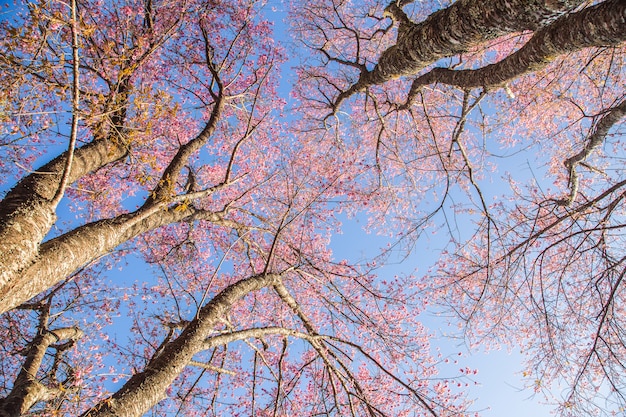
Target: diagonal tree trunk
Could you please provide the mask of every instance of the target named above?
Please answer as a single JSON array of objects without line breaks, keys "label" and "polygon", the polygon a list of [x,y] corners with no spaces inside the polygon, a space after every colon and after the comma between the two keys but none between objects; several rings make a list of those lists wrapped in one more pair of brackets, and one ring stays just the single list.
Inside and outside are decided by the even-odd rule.
[{"label": "diagonal tree trunk", "polygon": [[166,389],[190,362],[195,354],[205,349],[205,342],[214,328],[233,305],[237,301],[254,291],[277,284],[281,278],[280,274],[265,273],[241,280],[229,286],[222,291],[198,312],[195,319],[190,322],[178,337],[169,343],[148,363],[143,371],[132,376],[123,387],[110,397],[102,401],[84,413],[81,417],[112,417],[116,416],[139,417],[164,398]]},{"label": "diagonal tree trunk", "polygon": [[[62,176],[66,157],[64,153],[42,168],[46,174],[32,174],[19,183],[0,204],[0,219],[6,207],[8,221],[0,227],[0,314],[17,306],[70,276],[73,272],[104,255],[125,242],[143,233],[165,225],[178,222],[194,214],[203,214],[190,206],[170,206],[174,186],[183,167],[190,157],[208,142],[214,133],[219,122],[225,99],[221,92],[222,85],[214,71],[220,92],[215,94],[216,100],[209,119],[202,130],[193,140],[181,146],[165,170],[160,181],[141,208],[134,212],[89,223],[42,244],[40,244],[56,220],[54,198]],[[126,155],[126,147],[121,140],[108,139],[95,141],[75,151],[71,173],[67,182],[71,183],[93,171]],[[122,124],[123,114],[117,121]],[[1,230],[7,231],[3,237]]]},{"label": "diagonal tree trunk", "polygon": [[523,47],[501,61],[475,70],[452,70],[445,68],[436,68],[417,78],[412,85],[408,102],[415,96],[421,87],[437,82],[463,88],[488,87],[501,85],[526,73],[533,72],[541,69],[560,56],[589,47],[612,46],[626,41],[626,2],[619,0],[609,0],[576,13],[564,16],[552,24],[537,31]]},{"label": "diagonal tree trunk", "polygon": [[338,96],[334,104],[335,111],[341,102],[355,93],[373,85],[377,85],[402,76],[416,75],[420,71],[437,60],[462,53],[485,42],[507,34],[529,30],[535,31],[551,23],[556,19],[581,4],[582,0],[459,0],[447,8],[434,13],[421,23],[411,23],[394,1],[387,10],[399,24],[397,43],[385,50],[372,70],[362,72],[358,81]]},{"label": "diagonal tree trunk", "polygon": [[36,295],[59,283],[90,262],[105,255],[115,248],[141,234],[158,228],[165,225],[187,220],[206,220],[233,226],[229,221],[223,220],[220,214],[198,210],[189,205],[167,209],[160,206],[154,206],[147,210],[142,210],[110,219],[106,219],[87,224],[42,244],[36,262],[21,271],[10,286],[6,286],[0,294],[0,313],[8,311],[27,301]]},{"label": "diagonal tree trunk", "polygon": [[[19,271],[31,264],[37,255],[40,243],[50,230],[56,220],[55,207],[52,200],[58,188],[65,164],[66,152],[51,161],[36,172],[29,175],[17,184],[0,203],[0,271],[0,289],[10,284],[11,278]],[[101,140],[90,143],[75,151],[70,177],[68,183],[72,183],[90,172],[124,157],[126,153],[125,147],[107,140]]]},{"label": "diagonal tree trunk", "polygon": [[[0,201],[0,295],[9,287],[15,285],[15,277],[35,260],[38,254],[40,244],[56,221],[56,204],[54,198],[60,186],[65,168],[68,153],[67,150],[36,171],[25,177]],[[72,165],[65,183],[71,184],[88,174],[125,157],[128,151],[128,145],[124,137],[123,128],[130,89],[128,76],[119,82],[107,108],[113,108],[110,120],[112,125],[110,133],[103,131],[104,125],[97,129],[93,141],[75,150],[72,157]]]}]

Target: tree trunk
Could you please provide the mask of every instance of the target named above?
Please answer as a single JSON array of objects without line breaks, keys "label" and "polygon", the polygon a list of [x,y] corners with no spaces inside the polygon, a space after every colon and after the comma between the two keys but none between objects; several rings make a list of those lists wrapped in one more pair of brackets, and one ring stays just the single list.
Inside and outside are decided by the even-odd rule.
[{"label": "tree trunk", "polygon": [[222,291],[198,312],[196,318],[189,323],[178,337],[168,344],[148,363],[143,371],[132,376],[121,389],[112,396],[102,401],[83,414],[82,417],[113,417],[117,416],[132,417],[140,417],[165,397],[165,391],[175,379],[191,361],[194,355],[204,349],[205,341],[215,326],[234,303],[252,292],[278,283],[281,278],[280,274],[261,274],[244,279],[229,286]]},{"label": "tree trunk", "polygon": [[[338,96],[334,104],[335,111],[341,102],[355,93],[373,85],[377,85],[402,76],[416,75],[427,66],[440,59],[466,52],[472,48],[507,34],[529,30],[535,31],[551,23],[564,14],[581,4],[582,0],[459,0],[447,8],[434,13],[422,22],[417,24],[404,19],[400,19],[397,42],[382,53],[375,67],[370,71],[362,72],[358,81]],[[392,15],[404,14],[394,3],[389,8]]]},{"label": "tree trunk", "polygon": [[[58,188],[65,164],[66,153],[63,153],[36,172],[27,176],[12,189],[0,203],[0,298],[4,299],[4,294],[19,285],[17,279],[23,270],[33,263],[38,254],[40,244],[56,221],[55,207],[52,200]],[[126,155],[126,148],[106,140],[98,140],[76,150],[68,183],[74,182],[85,175],[105,165],[120,159]],[[0,308],[2,312],[7,310]]]},{"label": "tree trunk", "polygon": [[0,417],[18,417],[24,414],[38,402],[48,400],[62,392],[57,389],[47,387],[37,380],[37,373],[40,368],[47,349],[53,344],[63,340],[78,340],[84,335],[80,329],[72,327],[53,330],[51,331],[45,330],[32,341],[27,355],[23,365],[14,383],[12,390],[8,396],[0,400]]},{"label": "tree trunk", "polygon": [[583,2],[579,0],[568,1],[490,0],[459,0],[449,7],[433,14],[419,24],[409,23],[409,27],[403,30],[396,44],[383,52],[374,69],[361,77],[359,84],[367,85],[380,84],[397,77],[416,74],[425,67],[437,60],[464,52],[487,41],[512,33],[528,30],[537,30]]},{"label": "tree trunk", "polygon": [[437,82],[456,86],[460,88],[486,87],[499,85],[516,78],[526,73],[536,71],[546,66],[559,56],[589,47],[612,46],[626,41],[626,2],[619,0],[609,0],[576,13],[562,17],[552,24],[537,31],[531,39],[519,50],[497,63],[474,70],[452,70],[445,68],[436,68],[415,80],[411,90],[410,97],[422,86]]},{"label": "tree trunk", "polygon": [[87,224],[42,244],[36,260],[13,277],[11,284],[4,287],[0,293],[0,314],[14,308],[70,276],[75,271],[106,254],[118,246],[142,233],[152,230],[164,225],[180,221],[194,214],[195,210],[190,207],[182,210],[178,209],[166,210],[162,207],[156,206],[147,210],[141,210],[134,213],[121,215],[115,218],[102,220]]}]

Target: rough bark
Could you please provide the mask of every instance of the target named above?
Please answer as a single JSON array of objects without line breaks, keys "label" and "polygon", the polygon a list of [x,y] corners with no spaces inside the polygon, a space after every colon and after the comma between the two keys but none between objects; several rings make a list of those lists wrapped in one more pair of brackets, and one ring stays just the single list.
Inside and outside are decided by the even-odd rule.
[{"label": "rough bark", "polygon": [[[0,313],[10,310],[29,300],[36,295],[69,277],[73,273],[91,262],[105,255],[118,246],[141,234],[165,225],[186,220],[206,220],[220,223],[223,219],[219,214],[197,210],[191,206],[178,206],[168,209],[164,206],[157,205],[147,209],[87,224],[42,244],[36,262],[21,271],[10,286],[6,286],[0,294]],[[228,221],[224,220],[226,224],[231,225]]]},{"label": "rough bark", "polygon": [[614,46],[626,41],[626,2],[619,0],[609,0],[576,13],[564,16],[548,26],[541,29],[519,50],[499,62],[474,70],[452,70],[445,68],[436,68],[417,78],[412,85],[407,102],[411,101],[421,87],[437,82],[462,88],[489,87],[501,85],[522,75],[539,70],[554,61],[557,57],[589,47]]},{"label": "rough bark", "polygon": [[250,293],[275,284],[281,280],[280,274],[271,274],[267,273],[250,277],[237,282],[227,287],[199,311],[195,319],[190,322],[178,337],[164,347],[157,356],[152,358],[143,371],[132,376],[120,390],[110,397],[104,400],[84,413],[82,417],[106,417],[123,416],[128,417],[141,416],[165,397],[165,390],[191,361],[194,355],[205,348],[205,341],[215,327],[232,306],[236,302]]},{"label": "rough bark", "polygon": [[7,287],[16,286],[15,280],[22,270],[30,265],[37,257],[40,244],[56,221],[56,207],[59,201],[55,197],[60,189],[62,183],[71,184],[88,174],[127,156],[128,148],[124,135],[123,123],[126,118],[126,109],[131,88],[129,75],[117,83],[102,114],[110,113],[110,127],[103,122],[95,130],[94,139],[89,143],[73,151],[71,158],[71,169],[64,175],[68,162],[68,151],[64,152],[34,172],[23,178],[0,202],[0,301]]},{"label": "rough bark", "polygon": [[63,340],[76,341],[84,335],[80,329],[72,327],[73,328],[63,328],[50,331],[46,330],[42,331],[31,343],[25,361],[15,381],[12,389],[8,396],[0,400],[0,417],[18,417],[24,414],[38,402],[48,400],[62,393],[58,388],[50,388],[40,382],[37,378],[37,373],[40,368],[45,354],[48,348],[52,345]]},{"label": "rough bark", "polygon": [[[59,156],[22,180],[7,194],[0,204],[0,289],[13,284],[11,281],[20,270],[28,266],[37,256],[39,245],[56,221],[55,206],[52,201],[59,186],[66,159],[66,152]],[[88,173],[125,156],[126,151],[124,147],[106,140],[101,140],[90,143],[75,151],[71,171],[67,183],[72,183]]]},{"label": "rough bark", "polygon": [[[362,72],[358,81],[339,95],[334,105],[336,109],[342,101],[353,94],[370,86],[379,84],[403,76],[415,75],[427,66],[440,59],[463,53],[485,42],[507,34],[529,30],[535,31],[549,24],[559,17],[581,4],[582,0],[561,1],[557,0],[459,0],[447,8],[432,14],[425,20],[418,24],[396,17],[395,20],[401,20],[397,42],[382,53],[375,67],[370,71]],[[396,16],[403,12],[392,4],[390,14]]]}]

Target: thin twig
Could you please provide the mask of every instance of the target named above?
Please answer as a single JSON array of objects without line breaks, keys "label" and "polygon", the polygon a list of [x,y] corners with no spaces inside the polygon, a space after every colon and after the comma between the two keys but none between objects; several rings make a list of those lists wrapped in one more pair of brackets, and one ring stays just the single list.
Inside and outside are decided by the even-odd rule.
[{"label": "thin twig", "polygon": [[72,115],[71,130],[64,170],[57,191],[52,200],[52,206],[56,208],[63,196],[69,180],[73,160],[78,128],[79,114],[79,101],[80,97],[79,84],[79,50],[77,24],[76,0],[71,0],[71,19],[70,26],[72,38],[72,75],[73,79],[72,86]]}]

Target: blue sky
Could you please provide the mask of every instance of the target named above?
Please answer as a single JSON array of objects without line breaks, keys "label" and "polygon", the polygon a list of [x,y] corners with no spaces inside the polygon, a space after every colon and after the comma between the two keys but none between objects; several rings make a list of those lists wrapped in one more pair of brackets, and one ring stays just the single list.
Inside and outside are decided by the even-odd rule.
[{"label": "blue sky", "polygon": [[[505,348],[488,352],[478,350],[470,352],[464,341],[458,338],[458,328],[446,318],[437,315],[435,311],[427,311],[422,314],[424,318],[424,323],[437,336],[431,339],[432,350],[438,349],[444,357],[450,356],[450,362],[440,366],[440,376],[457,375],[460,368],[468,367],[479,371],[474,380],[477,384],[461,388],[474,403],[471,409],[478,412],[484,417],[525,417],[532,416],[536,417],[549,416],[553,407],[546,404],[542,393],[536,394],[532,389],[523,389],[529,383],[528,379],[523,377],[523,357],[518,349],[509,351]],[[364,222],[357,219],[350,220],[344,219],[344,234],[335,236],[331,243],[336,257],[359,260],[375,254],[387,241],[382,237],[366,233],[362,227]],[[415,251],[400,262],[381,267],[377,272],[380,277],[414,273],[418,277],[436,260],[439,252],[433,240],[429,243],[421,242]]]}]

